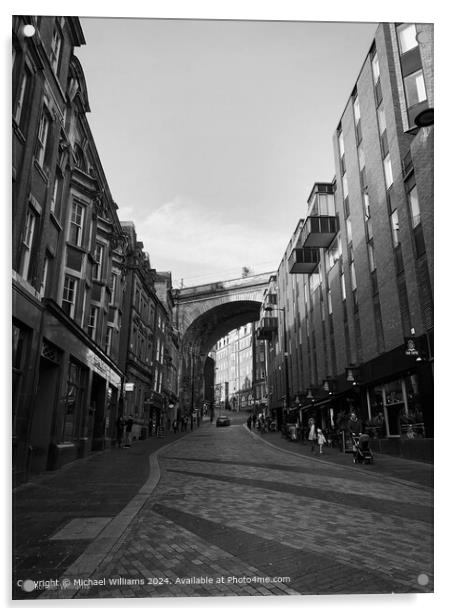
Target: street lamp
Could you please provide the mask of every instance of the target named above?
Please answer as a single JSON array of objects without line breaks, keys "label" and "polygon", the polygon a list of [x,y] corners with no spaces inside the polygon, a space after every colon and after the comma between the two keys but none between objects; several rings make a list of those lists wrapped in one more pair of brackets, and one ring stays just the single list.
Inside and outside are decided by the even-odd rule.
[{"label": "street lamp", "polygon": [[286,411],[290,405],[289,380],[288,361],[287,329],[286,326],[286,312],[285,307],[279,308],[274,308],[269,306],[264,309],[267,312],[272,312],[273,309],[277,310],[283,313],[283,329],[284,351],[285,379],[285,387],[286,407]]}]

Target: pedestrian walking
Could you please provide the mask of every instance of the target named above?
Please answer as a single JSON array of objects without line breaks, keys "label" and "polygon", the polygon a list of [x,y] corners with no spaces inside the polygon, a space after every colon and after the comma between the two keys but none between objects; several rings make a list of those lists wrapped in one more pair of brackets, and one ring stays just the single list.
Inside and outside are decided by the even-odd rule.
[{"label": "pedestrian walking", "polygon": [[124,420],[121,414],[117,419],[116,424],[116,431],[117,437],[116,441],[119,448],[123,447],[122,446],[122,444],[124,429]]},{"label": "pedestrian walking", "polygon": [[176,434],[178,431],[178,424],[177,419],[174,419],[172,425],[174,434]]},{"label": "pedestrian walking", "polygon": [[318,429],[317,430],[317,442],[319,446],[319,453],[322,454],[323,452],[323,446],[326,442],[326,440],[325,436],[320,428]]},{"label": "pedestrian walking", "polygon": [[252,419],[252,425],[254,429],[256,425],[257,418],[256,414],[253,414]]},{"label": "pedestrian walking", "polygon": [[247,422],[247,426],[250,431],[251,431],[252,421],[252,417],[250,416],[252,415],[248,416]]},{"label": "pedestrian walking", "polygon": [[308,422],[309,426],[309,430],[308,439],[311,444],[311,452],[314,452],[317,438],[315,422],[313,418],[310,418]]},{"label": "pedestrian walking", "polygon": [[130,447],[131,445],[132,433],[132,428],[134,423],[133,419],[130,415],[125,423],[125,447]]}]

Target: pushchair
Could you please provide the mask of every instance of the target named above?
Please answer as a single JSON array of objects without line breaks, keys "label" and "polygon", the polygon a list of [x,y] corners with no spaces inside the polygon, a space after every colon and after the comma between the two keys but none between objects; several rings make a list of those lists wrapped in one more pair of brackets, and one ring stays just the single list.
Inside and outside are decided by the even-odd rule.
[{"label": "pushchair", "polygon": [[352,434],[353,450],[353,463],[362,463],[373,464],[374,459],[373,454],[370,448],[369,439],[369,434],[359,434],[361,435]]}]

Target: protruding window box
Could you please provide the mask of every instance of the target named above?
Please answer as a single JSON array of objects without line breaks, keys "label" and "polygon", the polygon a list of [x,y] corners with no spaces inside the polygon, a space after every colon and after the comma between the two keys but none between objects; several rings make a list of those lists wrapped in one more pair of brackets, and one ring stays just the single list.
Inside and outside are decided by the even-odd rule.
[{"label": "protruding window box", "polygon": [[320,252],[318,248],[297,248],[292,251],[289,260],[289,272],[292,274],[312,274],[316,269],[320,260]]},{"label": "protruding window box", "polygon": [[278,327],[278,321],[276,317],[263,317],[259,322],[257,329],[257,339],[264,339],[271,340],[273,333],[277,331]]},{"label": "protruding window box", "polygon": [[306,220],[301,232],[300,243],[303,248],[328,248],[333,240],[338,231],[338,227],[337,218],[334,216],[309,216]]},{"label": "protruding window box", "polygon": [[268,293],[265,299],[266,306],[267,305],[276,305],[277,303],[277,297],[276,293]]}]

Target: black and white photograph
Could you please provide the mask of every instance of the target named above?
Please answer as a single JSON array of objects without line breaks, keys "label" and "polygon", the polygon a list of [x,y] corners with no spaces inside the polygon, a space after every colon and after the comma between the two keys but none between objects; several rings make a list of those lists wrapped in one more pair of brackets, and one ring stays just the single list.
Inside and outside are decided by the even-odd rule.
[{"label": "black and white photograph", "polygon": [[14,605],[58,607],[60,600],[116,600],[115,606],[174,599],[248,599],[265,604],[276,598],[433,595],[434,591],[434,20],[415,19],[408,5],[400,6],[396,19],[322,19],[216,16],[108,14],[107,7],[90,17],[73,3],[68,16],[38,10],[35,15],[12,13],[11,147],[11,302],[12,351],[11,440],[11,579],[6,581]]}]

